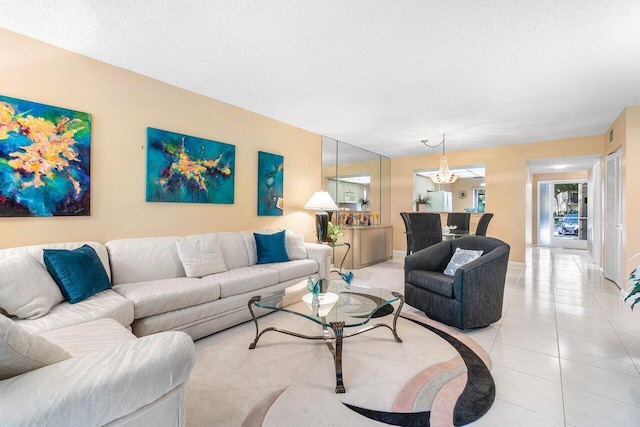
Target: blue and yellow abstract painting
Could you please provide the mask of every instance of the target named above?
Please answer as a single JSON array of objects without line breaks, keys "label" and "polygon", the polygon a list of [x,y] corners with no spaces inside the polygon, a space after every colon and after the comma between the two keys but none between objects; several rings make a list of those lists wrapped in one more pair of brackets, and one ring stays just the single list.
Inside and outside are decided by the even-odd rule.
[{"label": "blue and yellow abstract painting", "polygon": [[153,128],[147,128],[147,169],[146,200],[152,202],[210,203],[223,204],[234,204],[235,146],[224,143]]},{"label": "blue and yellow abstract painting", "polygon": [[279,216],[283,215],[284,200],[283,195],[284,171],[284,156],[273,154],[260,151],[258,157],[258,216]]},{"label": "blue and yellow abstract painting", "polygon": [[91,116],[86,113],[4,96],[0,96],[0,217],[85,216],[90,215],[90,166]]}]

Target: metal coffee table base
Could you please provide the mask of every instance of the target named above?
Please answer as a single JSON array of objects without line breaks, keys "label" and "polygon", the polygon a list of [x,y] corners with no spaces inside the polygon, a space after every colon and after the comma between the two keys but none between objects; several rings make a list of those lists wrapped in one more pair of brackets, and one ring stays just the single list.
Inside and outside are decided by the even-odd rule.
[{"label": "metal coffee table base", "polygon": [[[343,381],[342,364],[342,345],[343,339],[355,336],[379,327],[385,327],[392,331],[394,338],[397,343],[403,343],[397,332],[397,320],[404,303],[404,296],[398,293],[392,292],[393,296],[398,298],[400,302],[393,319],[393,327],[383,323],[379,323],[365,327],[352,334],[344,335],[344,322],[329,322],[334,335],[332,336],[327,327],[323,325],[323,335],[313,336],[305,335],[273,327],[269,327],[260,331],[257,319],[253,310],[253,304],[261,300],[261,296],[255,296],[251,298],[248,304],[256,329],[256,336],[253,342],[250,344],[249,349],[255,349],[260,337],[267,332],[272,331],[305,339],[316,340],[324,340],[334,358],[336,378],[335,393],[345,393],[345,389]],[[335,341],[335,348],[332,342]]]}]

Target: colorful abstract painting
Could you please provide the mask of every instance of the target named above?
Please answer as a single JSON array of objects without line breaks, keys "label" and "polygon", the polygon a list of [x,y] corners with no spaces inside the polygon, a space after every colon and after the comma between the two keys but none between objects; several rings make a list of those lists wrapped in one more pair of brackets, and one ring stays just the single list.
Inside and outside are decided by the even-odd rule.
[{"label": "colorful abstract painting", "polygon": [[258,216],[279,216],[283,215],[283,207],[284,160],[283,156],[259,151],[258,160]]},{"label": "colorful abstract painting", "polygon": [[48,105],[4,96],[0,96],[0,217],[45,216],[90,216],[90,162],[91,120],[89,114]]},{"label": "colorful abstract painting", "polygon": [[146,200],[152,202],[212,203],[223,204],[234,204],[235,146],[219,142],[162,130],[147,127],[147,171]]}]

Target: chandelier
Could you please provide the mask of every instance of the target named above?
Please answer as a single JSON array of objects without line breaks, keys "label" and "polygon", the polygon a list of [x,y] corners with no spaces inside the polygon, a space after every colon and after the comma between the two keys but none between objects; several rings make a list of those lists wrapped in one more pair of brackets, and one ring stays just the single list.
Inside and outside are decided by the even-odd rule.
[{"label": "chandelier", "polygon": [[427,140],[420,141],[427,147],[432,148],[436,148],[442,144],[443,155],[440,159],[440,166],[438,172],[434,175],[430,175],[430,179],[437,184],[445,184],[454,183],[458,179],[458,175],[453,174],[449,169],[447,159],[445,155],[445,135],[443,134],[442,142],[436,145],[429,145]]}]

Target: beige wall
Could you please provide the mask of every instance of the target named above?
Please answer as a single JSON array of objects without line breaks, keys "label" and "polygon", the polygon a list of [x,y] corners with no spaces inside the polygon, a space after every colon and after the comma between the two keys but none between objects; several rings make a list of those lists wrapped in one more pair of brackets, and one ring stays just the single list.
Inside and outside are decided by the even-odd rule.
[{"label": "beige wall", "polygon": [[[92,115],[91,172],[91,217],[0,218],[0,248],[40,243],[85,240],[107,241],[114,238],[167,235],[286,226],[304,234],[307,241],[314,241],[314,213],[300,209],[317,188],[321,171],[321,140],[320,136],[236,107],[115,67],[0,29],[0,49],[3,53],[0,65],[0,94],[86,112]],[[207,204],[145,203],[146,127],[154,127],[236,145],[235,203],[231,205]],[[285,155],[285,215],[281,217],[257,217],[257,159],[259,150]]]},{"label": "beige wall", "polygon": [[623,172],[624,176],[623,199],[623,204],[625,227],[625,250],[626,254],[625,285],[627,285],[626,280],[631,271],[640,265],[640,256],[632,259],[636,254],[640,253],[640,192],[638,191],[640,180],[640,106],[625,108],[626,122],[626,137],[623,155]]},{"label": "beige wall", "polygon": [[[594,136],[480,149],[446,153],[450,168],[474,164],[484,164],[486,169],[486,211],[495,214],[490,227],[490,235],[505,241],[511,245],[510,261],[525,262],[525,252],[526,206],[530,202],[526,201],[527,160],[588,155],[602,155],[603,135]],[[426,165],[438,165],[440,155],[426,155],[392,159],[392,181],[394,190],[391,195],[391,217],[394,228],[394,249],[405,250],[406,241],[403,236],[404,227],[399,212],[411,211],[413,178],[413,170],[424,169]]]},{"label": "beige wall", "polygon": [[531,225],[532,233],[532,243],[537,245],[538,239],[538,232],[537,228],[538,212],[537,206],[538,194],[538,183],[542,181],[560,181],[567,180],[586,181],[588,178],[588,171],[576,171],[574,172],[538,174],[533,174],[532,191],[532,197],[531,201],[532,211]]}]

